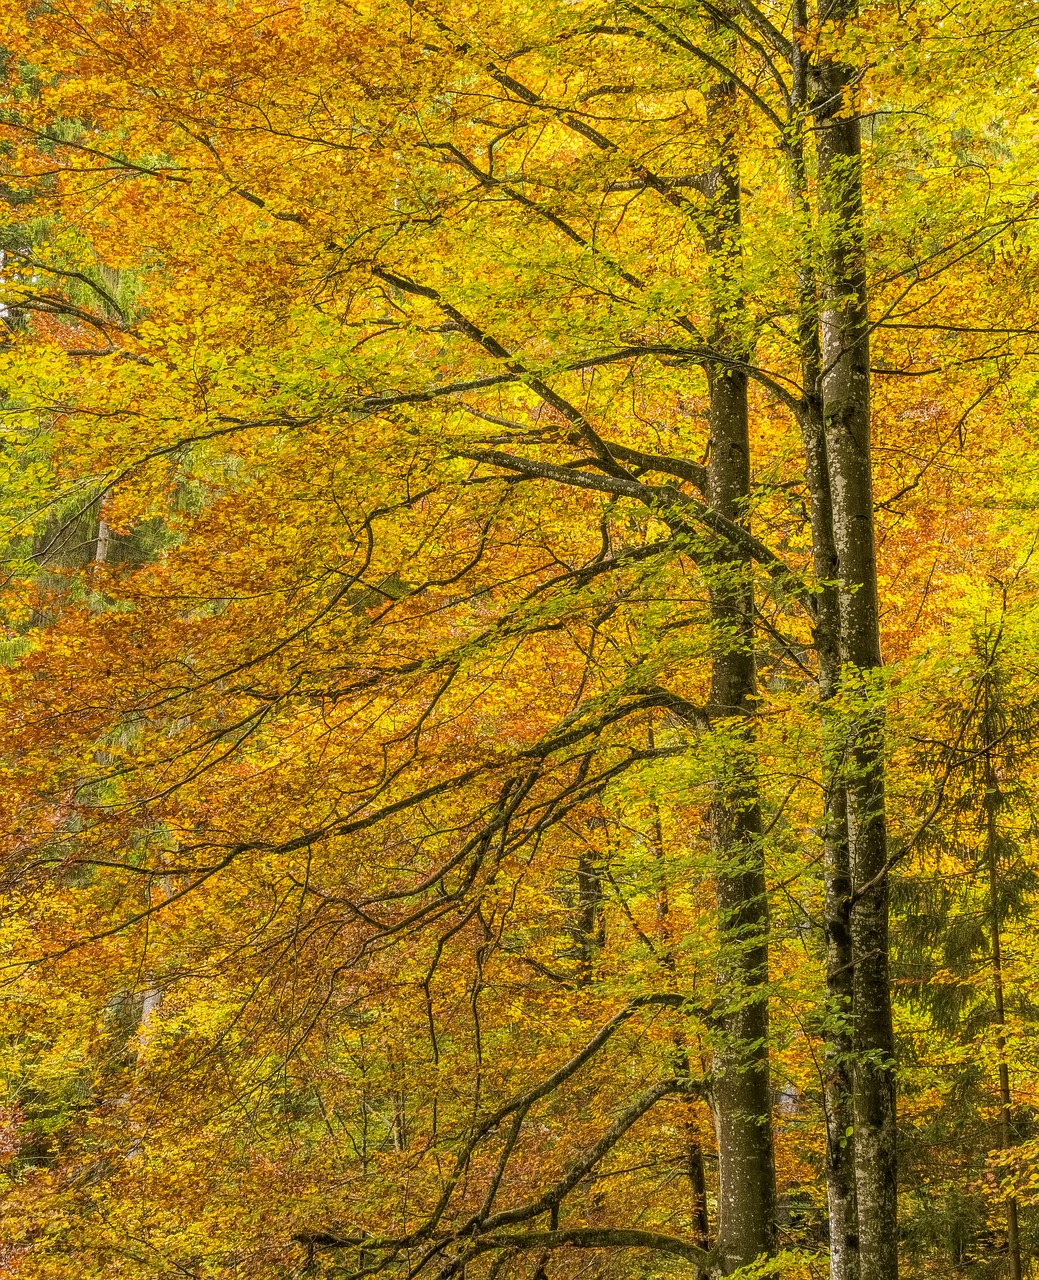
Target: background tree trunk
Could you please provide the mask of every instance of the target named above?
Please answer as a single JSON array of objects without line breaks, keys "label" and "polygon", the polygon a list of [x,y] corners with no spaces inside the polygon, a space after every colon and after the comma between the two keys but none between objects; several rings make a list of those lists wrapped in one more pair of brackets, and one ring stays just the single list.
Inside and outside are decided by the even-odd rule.
[{"label": "background tree trunk", "polygon": [[[885,815],[883,713],[875,705],[874,677],[881,667],[870,449],[870,383],[866,277],[864,259],[860,123],[854,112],[854,71],[840,63],[823,61],[816,69],[815,104],[822,225],[822,390],[824,434],[838,568],[842,664],[846,689],[862,698],[862,710],[850,719],[845,760],[845,790],[852,889],[850,919],[852,961],[853,1033],[854,1157],[861,1274],[868,1280],[894,1280],[898,1271],[895,1087],[889,974],[887,848]],[[839,21],[854,16],[855,6],[843,1],[819,13],[820,21]]]},{"label": "background tree trunk", "polygon": [[[1000,800],[1000,782],[994,757],[994,745],[1004,730],[994,705],[991,671],[986,669],[983,688],[982,738],[985,745],[983,771],[984,790],[983,798],[990,923],[990,938],[1000,1102],[1000,1144],[1004,1152],[1013,1148],[1012,1107],[1013,1103],[1006,1052],[1006,1028],[1002,942],[1000,922],[998,812]],[[1011,1194],[1005,1201],[1009,1270],[1010,1280],[1023,1280],[1017,1198]]]}]

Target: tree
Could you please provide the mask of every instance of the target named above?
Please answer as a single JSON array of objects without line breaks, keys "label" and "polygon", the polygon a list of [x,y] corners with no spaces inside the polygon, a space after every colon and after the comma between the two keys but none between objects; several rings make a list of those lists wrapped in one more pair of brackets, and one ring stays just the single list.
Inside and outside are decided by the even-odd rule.
[{"label": "tree", "polygon": [[[897,964],[910,977],[906,994],[926,1009],[937,1034],[971,1047],[959,1064],[947,1116],[934,1122],[977,1130],[950,1158],[971,1163],[978,1182],[993,1150],[1012,1151],[1017,1139],[1008,1055],[1004,934],[1013,917],[1026,915],[1035,883],[1026,848],[1032,821],[1030,797],[1021,777],[1035,712],[1006,652],[1016,649],[1016,636],[1007,636],[1007,587],[1003,588],[999,619],[975,624],[961,655],[954,687],[934,687],[927,729],[919,743],[923,766],[941,782],[943,819],[929,828],[925,840],[939,874],[908,875],[900,891],[908,906],[908,924]],[[990,1239],[982,1247],[990,1206],[963,1206],[955,1192],[949,1196],[953,1221],[946,1226],[953,1262],[962,1265],[983,1248],[1006,1255],[1008,1275],[1023,1275],[1017,1202],[1011,1189],[1002,1202],[1004,1245]],[[925,909],[922,897],[941,895],[941,910]]]},{"label": "tree", "polygon": [[[894,1049],[887,964],[887,878],[914,846],[885,843],[886,702],[877,583],[917,571],[943,535],[935,457],[948,467],[969,412],[1021,387],[1029,332],[1011,288],[971,327],[957,309],[964,296],[1017,276],[985,254],[1027,227],[1028,197],[970,167],[992,142],[932,121],[907,140],[901,120],[862,147],[861,118],[886,93],[943,106],[963,61],[942,53],[948,79],[907,75],[894,13],[727,8],[415,5],[267,10],[194,4],[12,11],[7,143],[13,184],[42,220],[22,238],[5,287],[27,322],[4,353],[9,404],[26,430],[47,429],[50,473],[36,477],[39,511],[61,509],[55,537],[85,521],[95,555],[46,584],[29,565],[8,591],[28,655],[8,673],[6,834],[23,1012],[11,1022],[21,1108],[48,1113],[52,1065],[74,1052],[77,1097],[14,1197],[39,1274],[74,1243],[81,1267],[273,1275],[297,1262],[351,1273],[578,1268],[573,1250],[598,1249],[617,1271],[632,1249],[725,1275],[776,1249],[775,1163],[786,1201],[807,1175],[769,1073],[796,1075],[783,1107],[807,1111],[805,1020],[821,1025],[833,1275],[896,1275]],[[978,398],[921,463],[898,415],[922,413],[918,378],[934,374],[950,405],[966,386]],[[718,1171],[678,1202],[669,1182],[710,1102]],[[913,151],[937,143],[967,156],[954,184],[920,190]],[[43,973],[78,1013],[61,1035],[50,1002],[37,1049],[23,1039]],[[900,537],[896,502],[917,490],[919,535]],[[915,35],[944,50],[948,17],[925,12]],[[137,1047],[128,1028],[144,995],[162,993]],[[143,560],[111,552],[147,525],[154,535]],[[135,281],[132,312],[109,287],[113,270]],[[878,501],[896,534],[878,551],[872,528]],[[669,945],[657,941],[664,844]],[[802,925],[822,894],[822,929],[807,945]],[[896,662],[918,639],[892,623]],[[716,1241],[703,1240],[706,1196],[716,1208]],[[812,972],[825,947],[828,995]],[[221,1117],[249,1116],[249,1137]]]}]

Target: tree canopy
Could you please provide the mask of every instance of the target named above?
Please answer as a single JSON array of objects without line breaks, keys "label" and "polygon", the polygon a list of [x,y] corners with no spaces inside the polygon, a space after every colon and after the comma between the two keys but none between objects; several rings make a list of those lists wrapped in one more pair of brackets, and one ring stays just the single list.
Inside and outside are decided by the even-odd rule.
[{"label": "tree canopy", "polygon": [[2,1055],[0,1272],[22,1279],[318,1276],[506,1280],[745,1275],[852,1280],[1029,1274],[1039,1256],[1039,993],[1035,992],[1037,612],[1037,30],[1027,6],[602,0],[318,0],[269,6],[250,0],[7,0],[0,116],[2,489]]}]

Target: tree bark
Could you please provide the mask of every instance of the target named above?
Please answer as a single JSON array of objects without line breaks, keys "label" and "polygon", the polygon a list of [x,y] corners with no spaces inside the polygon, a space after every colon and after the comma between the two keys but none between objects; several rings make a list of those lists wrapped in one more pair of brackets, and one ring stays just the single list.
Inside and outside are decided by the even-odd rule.
[{"label": "tree bark", "polygon": [[[808,400],[802,422],[808,486],[810,493],[814,575],[821,585],[816,596],[817,611],[814,639],[818,662],[822,753],[822,837],[825,887],[824,930],[826,953],[827,1009],[824,1025],[824,1106],[827,1138],[826,1155],[831,1280],[857,1280],[859,1274],[857,1217],[855,1184],[851,1056],[852,1042],[853,963],[851,933],[851,881],[847,799],[843,776],[843,735],[832,703],[840,684],[839,615],[837,592],[833,585],[837,575],[826,450],[820,406]],[[821,371],[821,365],[813,359],[805,364]]]},{"label": "tree bark", "polygon": [[[994,721],[992,704],[991,673],[987,671],[985,675],[982,735],[985,743],[984,768],[984,807],[986,859],[987,863],[993,986],[995,1013],[1000,1105],[1000,1141],[1003,1152],[1013,1147],[1012,1112],[1013,1104],[1006,1053],[1006,1028],[1002,942],[999,915],[999,837],[998,826],[999,780],[993,755],[993,744],[997,739],[999,727]],[[1016,1198],[1011,1194],[1005,1199],[1010,1280],[1022,1280],[1022,1262]]]},{"label": "tree bark", "polygon": [[825,890],[824,927],[826,954],[827,1008],[824,1026],[824,1099],[831,1280],[857,1280],[859,1274],[857,1216],[854,1165],[852,1050],[853,965],[851,931],[851,880],[847,798],[843,777],[843,736],[832,704],[840,682],[838,593],[832,584],[837,575],[825,443],[821,418],[814,404],[807,404],[802,424],[811,504],[814,573],[821,586],[816,597],[817,615],[814,636],[818,662],[822,753],[822,836]]},{"label": "tree bark", "polygon": [[[768,1053],[768,912],[752,723],[756,685],[754,650],[754,600],[748,565],[738,557],[720,554],[711,573],[711,608],[717,643],[712,662],[711,705],[713,715],[729,719],[710,814],[712,848],[716,859],[719,954],[720,1043],[715,1055],[713,1099],[719,1161],[717,1255],[726,1274],[775,1250],[775,1183]],[[708,116],[719,142],[719,159],[712,174],[705,238],[712,276],[714,345],[742,353],[740,279],[740,197],[738,169],[730,132],[733,90],[725,81],[708,98]],[[746,373],[740,368],[709,367],[710,452],[708,467],[709,505],[732,521],[746,524],[750,491],[750,455]]]},{"label": "tree bark", "polygon": [[[710,1250],[710,1229],[704,1154],[695,1120],[691,1115],[685,1121],[686,1135],[685,1166],[689,1185],[692,1213],[692,1237],[695,1243],[705,1251]],[[670,923],[670,898],[665,863],[664,839],[659,807],[653,803],[652,842],[658,873],[656,897],[656,921],[661,964],[672,980],[669,984],[672,990],[677,990],[675,982],[676,966]],[[690,1077],[690,1058],[684,1034],[680,1030],[676,1033],[674,1072],[680,1076]],[[696,1101],[691,1093],[683,1096],[688,1108]],[[696,1280],[705,1280],[707,1273],[696,1268]],[[651,726],[648,733],[648,745],[652,748],[655,742]]]},{"label": "tree bark", "polygon": [[824,1024],[824,1110],[826,1129],[826,1167],[831,1280],[859,1280],[857,1209],[855,1189],[851,1051],[852,964],[850,919],[851,887],[846,798],[843,781],[841,731],[832,703],[841,683],[840,606],[837,585],[839,571],[823,411],[823,363],[819,323],[818,283],[813,263],[813,232],[805,149],[806,122],[810,108],[809,57],[800,47],[798,34],[808,28],[805,0],[795,0],[793,15],[792,70],[792,123],[789,141],[793,206],[801,225],[802,254],[798,275],[798,325],[803,394],[801,424],[810,509],[817,611],[812,636],[817,657],[822,745],[821,774],[823,801],[821,830],[825,883],[824,932],[826,951],[827,1009]]},{"label": "tree bark", "polygon": [[595,961],[605,943],[602,903],[603,897],[601,872],[588,852],[583,852],[578,856],[576,920],[572,932],[574,944],[574,952],[578,965],[577,981],[583,986],[592,980]]},{"label": "tree bark", "polygon": [[[815,113],[824,251],[822,257],[822,384],[823,424],[837,560],[843,684],[861,708],[849,718],[844,765],[851,889],[850,932],[852,966],[854,1159],[860,1269],[864,1280],[896,1280],[898,1269],[895,1080],[889,973],[887,847],[884,790],[884,736],[882,711],[877,707],[873,684],[881,666],[870,450],[870,377],[863,219],[860,124],[853,106],[854,70],[838,61],[823,61],[816,67]],[[854,1],[840,0],[819,15],[821,21],[842,21],[855,15]]]}]

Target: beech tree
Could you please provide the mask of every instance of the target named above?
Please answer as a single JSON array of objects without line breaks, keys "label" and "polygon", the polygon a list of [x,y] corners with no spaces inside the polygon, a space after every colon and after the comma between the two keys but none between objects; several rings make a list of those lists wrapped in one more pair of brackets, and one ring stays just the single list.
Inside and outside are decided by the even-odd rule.
[{"label": "beech tree", "polygon": [[[69,0],[40,11],[10,3],[5,113],[5,393],[8,544],[4,833],[8,902],[11,1257],[25,1276],[86,1275],[571,1275],[667,1267],[711,1275],[810,1274],[824,1250],[833,1280],[892,1280],[898,1274],[896,1052],[889,967],[889,880],[924,854],[951,801],[901,749],[947,615],[1008,560],[1027,565],[1028,530],[1003,518],[1032,393],[1032,126],[1019,84],[1032,36],[1002,11],[654,3],[262,5],[201,2],[87,5]],[[1004,74],[995,89],[980,69],[997,37]]]}]

